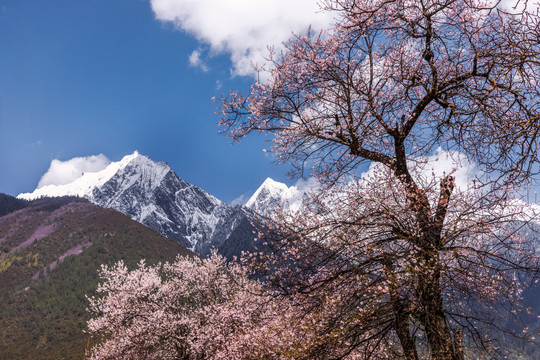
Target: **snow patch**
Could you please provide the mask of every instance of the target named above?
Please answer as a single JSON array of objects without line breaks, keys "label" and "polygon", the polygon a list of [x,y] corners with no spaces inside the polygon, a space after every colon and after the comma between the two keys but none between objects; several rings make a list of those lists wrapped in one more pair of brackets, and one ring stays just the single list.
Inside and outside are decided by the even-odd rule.
[{"label": "snow patch", "polygon": [[88,172],[83,174],[70,183],[58,185],[53,184],[39,187],[31,193],[22,193],[17,196],[18,199],[32,200],[44,197],[76,196],[89,198],[94,188],[99,187],[106,183],[109,180],[121,169],[140,156],[137,150],[132,154],[126,156],[117,162],[111,162],[107,167],[100,171],[96,172]]}]

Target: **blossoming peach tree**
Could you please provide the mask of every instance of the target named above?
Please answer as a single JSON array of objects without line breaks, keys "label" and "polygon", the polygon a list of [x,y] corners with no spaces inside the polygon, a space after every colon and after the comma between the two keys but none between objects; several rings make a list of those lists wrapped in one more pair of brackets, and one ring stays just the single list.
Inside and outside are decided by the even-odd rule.
[{"label": "blossoming peach tree", "polygon": [[103,267],[101,271],[103,282],[97,289],[97,296],[89,298],[90,304],[89,310],[94,317],[88,322],[88,330],[95,337],[96,343],[87,353],[88,359],[236,359],[295,358],[295,353],[308,338],[301,338],[302,328],[291,321],[290,301],[272,296],[270,292],[264,291],[258,282],[247,278],[243,269],[236,263],[227,264],[221,256],[214,254],[208,260],[195,257],[178,257],[175,262],[148,266],[142,260],[136,269],[130,270],[121,262],[112,267]]},{"label": "blossoming peach tree", "polygon": [[[273,135],[273,149],[278,161],[292,163],[296,176],[309,171],[322,183],[322,189],[309,195],[298,212],[277,211],[261,231],[260,250],[245,257],[243,264],[227,264],[216,255],[210,259],[179,258],[175,263],[127,270],[123,264],[102,270],[104,281],[89,308],[94,315],[88,330],[102,340],[88,353],[92,358],[267,359],[453,359],[497,357],[497,339],[508,332],[520,338],[530,335],[516,322],[508,326],[508,315],[521,312],[521,291],[539,276],[538,240],[528,232],[540,215],[517,198],[521,188],[538,173],[538,136],[540,132],[540,15],[529,3],[504,8],[495,0],[330,0],[322,2],[322,10],[334,14],[334,27],[324,32],[293,36],[279,53],[271,51],[263,82],[255,82],[246,96],[233,91],[222,99],[221,129],[236,141],[255,131]],[[445,172],[432,168],[436,156],[449,158],[454,165]],[[461,168],[470,168],[464,177]]]},{"label": "blossoming peach tree", "polygon": [[[513,329],[504,326],[506,314],[518,309],[521,289],[539,274],[537,245],[521,231],[539,217],[516,198],[520,187],[538,173],[538,142],[540,131],[540,18],[537,9],[527,2],[518,2],[516,7],[503,7],[496,1],[472,0],[324,0],[323,9],[334,14],[334,27],[325,32],[295,36],[285,43],[283,52],[271,52],[264,82],[255,82],[247,95],[232,92],[222,99],[221,129],[236,141],[253,132],[273,134],[273,151],[279,161],[292,163],[296,175],[308,170],[322,182],[324,190],[305,204],[304,209],[296,213],[281,212],[267,224],[267,249],[251,256],[258,271],[268,270],[265,279],[306,313],[319,311],[321,342],[309,349],[308,358],[345,358],[356,352],[369,357],[371,351],[383,343],[403,358],[463,359],[466,354],[493,356],[497,350],[496,338]],[[438,152],[453,156],[456,167],[441,175],[430,174],[428,160]],[[477,169],[462,185],[457,183],[455,174],[464,162]],[[371,175],[358,178],[369,163]],[[338,334],[330,340],[324,334]]]}]

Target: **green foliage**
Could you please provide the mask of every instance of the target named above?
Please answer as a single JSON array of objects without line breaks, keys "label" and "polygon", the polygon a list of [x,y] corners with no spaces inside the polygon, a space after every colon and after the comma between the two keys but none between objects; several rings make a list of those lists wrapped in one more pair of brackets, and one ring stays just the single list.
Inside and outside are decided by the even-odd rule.
[{"label": "green foliage", "polygon": [[17,263],[22,260],[22,257],[20,256],[9,255],[4,258],[0,260],[0,273],[8,270],[14,262]]}]

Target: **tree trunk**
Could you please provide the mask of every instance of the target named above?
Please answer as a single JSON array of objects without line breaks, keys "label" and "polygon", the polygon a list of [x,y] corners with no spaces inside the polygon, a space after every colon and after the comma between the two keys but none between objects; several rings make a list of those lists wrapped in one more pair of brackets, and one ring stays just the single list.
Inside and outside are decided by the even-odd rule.
[{"label": "tree trunk", "polygon": [[[399,293],[399,287],[395,288],[391,287],[390,292],[391,302],[395,320],[394,321],[394,329],[399,339],[406,359],[409,360],[418,360],[416,345],[414,338],[410,332],[410,323],[411,317],[406,300],[401,299]],[[397,283],[392,262],[387,259],[384,261],[385,267],[392,284]]]},{"label": "tree trunk", "polygon": [[418,295],[421,309],[419,319],[424,328],[430,349],[432,359],[437,360],[455,360],[457,359],[453,346],[453,341],[451,332],[446,321],[440,285],[440,275],[439,262],[437,252],[430,251],[428,257],[427,264],[422,269],[422,273],[419,274],[419,282]]},{"label": "tree trunk", "polygon": [[463,338],[463,333],[461,329],[462,328],[456,328],[454,331],[454,339],[456,355],[456,359],[459,360],[464,360]]},{"label": "tree trunk", "polygon": [[454,351],[452,335],[447,323],[443,303],[441,287],[441,267],[439,255],[443,245],[441,235],[449,201],[454,188],[455,180],[453,176],[449,175],[441,179],[439,199],[433,214],[426,192],[416,184],[408,169],[406,153],[404,143],[404,138],[396,138],[395,148],[396,152],[396,160],[393,166],[394,172],[398,180],[404,185],[407,200],[415,214],[418,226],[423,235],[417,238],[411,238],[411,242],[422,249],[418,257],[416,273],[418,278],[417,294],[420,307],[416,314],[424,328],[433,360],[455,360],[456,356]]},{"label": "tree trunk", "polygon": [[396,313],[395,328],[397,335],[399,339],[406,359],[409,360],[418,360],[418,356],[416,348],[416,344],[413,337],[410,332],[410,327],[409,325],[410,317],[402,312]]}]

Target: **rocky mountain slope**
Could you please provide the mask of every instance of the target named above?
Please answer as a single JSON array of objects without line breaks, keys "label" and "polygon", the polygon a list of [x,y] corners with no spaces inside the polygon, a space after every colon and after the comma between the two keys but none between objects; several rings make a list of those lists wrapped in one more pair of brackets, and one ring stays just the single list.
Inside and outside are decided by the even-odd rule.
[{"label": "rocky mountain slope", "polygon": [[178,242],[184,246],[204,256],[208,255],[211,248],[215,247],[226,257],[240,254],[236,251],[241,248],[248,248],[253,238],[253,229],[250,224],[254,213],[246,207],[228,205],[196,186],[188,183],[179,177],[166,163],[154,161],[148,157],[140,154],[136,151],[118,162],[114,162],[101,171],[93,173],[84,173],[70,184],[42,186],[31,193],[19,194],[18,199],[34,199],[46,196],[64,196],[68,195],[83,197],[100,206],[116,209],[137,221]]}]

